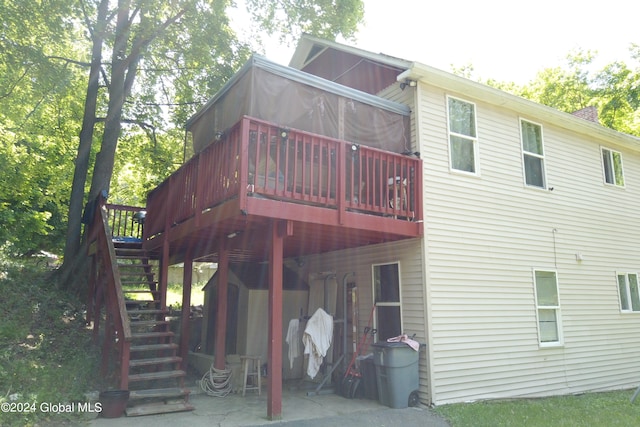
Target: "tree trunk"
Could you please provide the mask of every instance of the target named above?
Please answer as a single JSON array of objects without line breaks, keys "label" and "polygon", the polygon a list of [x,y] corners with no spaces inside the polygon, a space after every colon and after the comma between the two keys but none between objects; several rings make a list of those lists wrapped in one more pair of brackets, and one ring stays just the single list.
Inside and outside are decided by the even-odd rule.
[{"label": "tree trunk", "polygon": [[[121,123],[123,108],[126,96],[125,83],[127,79],[127,65],[130,60],[127,56],[127,51],[130,29],[129,17],[130,13],[130,0],[119,0],[115,32],[114,48],[112,53],[111,70],[111,81],[109,86],[108,107],[101,147],[96,159],[89,196],[90,201],[103,191],[109,194],[110,183],[113,172],[117,144],[122,128]],[[133,80],[132,75],[128,78]]]},{"label": "tree trunk", "polygon": [[92,56],[84,110],[82,127],[79,137],[79,143],[73,178],[68,215],[68,223],[63,265],[60,271],[62,288],[71,289],[77,287],[70,281],[71,277],[78,277],[72,272],[76,271],[78,261],[84,258],[81,253],[81,235],[84,193],[90,159],[91,149],[96,118],[96,110],[99,87],[99,79],[102,57],[102,50],[109,0],[102,0],[99,5],[96,26],[92,34],[93,45],[92,50]]}]

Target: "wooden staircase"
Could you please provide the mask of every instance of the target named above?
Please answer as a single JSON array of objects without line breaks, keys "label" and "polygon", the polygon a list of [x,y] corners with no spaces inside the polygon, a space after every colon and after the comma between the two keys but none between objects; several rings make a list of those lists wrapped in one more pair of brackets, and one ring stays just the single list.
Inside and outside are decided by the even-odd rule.
[{"label": "wooden staircase", "polygon": [[183,361],[178,355],[178,346],[174,341],[176,336],[170,329],[170,324],[167,318],[166,297],[158,287],[154,272],[155,266],[148,255],[139,243],[114,243],[117,266],[126,303],[126,310],[131,330],[131,345],[129,349],[128,376],[128,386],[130,393],[129,406],[126,410],[126,416],[133,416],[193,410],[193,406],[188,403],[189,391],[185,386],[186,371],[182,369]]}]

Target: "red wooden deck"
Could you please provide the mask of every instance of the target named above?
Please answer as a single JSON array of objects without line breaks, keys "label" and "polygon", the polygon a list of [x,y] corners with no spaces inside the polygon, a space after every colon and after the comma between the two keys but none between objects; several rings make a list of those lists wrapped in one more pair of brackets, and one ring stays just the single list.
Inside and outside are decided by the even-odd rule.
[{"label": "red wooden deck", "polygon": [[181,261],[188,248],[195,258],[216,260],[220,240],[225,237],[231,260],[266,260],[268,251],[268,224],[273,220],[286,220],[289,231],[284,243],[284,257],[299,256],[420,236],[422,232],[422,175],[420,159],[321,136],[293,129],[287,129],[245,116],[235,127],[191,159],[149,194],[143,240],[145,248],[152,251],[160,251],[164,240],[170,242],[172,263]]}]

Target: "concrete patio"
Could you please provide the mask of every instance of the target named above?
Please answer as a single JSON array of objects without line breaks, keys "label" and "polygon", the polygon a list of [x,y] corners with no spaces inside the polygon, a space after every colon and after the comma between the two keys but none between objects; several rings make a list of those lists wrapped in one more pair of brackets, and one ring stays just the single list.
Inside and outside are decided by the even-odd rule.
[{"label": "concrete patio", "polygon": [[415,425],[439,427],[449,427],[448,423],[425,407],[416,407],[400,409],[388,408],[377,401],[365,399],[348,399],[333,393],[307,394],[315,389],[303,390],[288,383],[283,388],[282,420],[273,421],[267,420],[267,398],[264,387],[260,396],[255,392],[249,393],[244,397],[239,393],[229,395],[225,397],[212,397],[203,393],[197,385],[191,385],[192,393],[189,402],[196,408],[192,411],[187,412],[135,417],[125,417],[108,419],[99,417],[90,421],[89,425],[96,427],[118,427],[122,426],[157,427],[187,425],[192,427],[205,426],[218,426],[222,427],[290,425],[307,427],[336,425],[347,426],[378,426]]}]

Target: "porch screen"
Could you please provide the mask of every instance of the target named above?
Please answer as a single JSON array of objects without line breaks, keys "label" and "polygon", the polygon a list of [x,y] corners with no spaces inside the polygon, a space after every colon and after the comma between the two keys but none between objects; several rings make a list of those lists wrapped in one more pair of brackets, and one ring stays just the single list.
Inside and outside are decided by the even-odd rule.
[{"label": "porch screen", "polygon": [[215,140],[216,135],[234,126],[244,115],[271,122],[279,126],[301,130],[398,153],[410,151],[409,132],[409,107],[363,92],[287,67],[276,64],[255,55],[205,107],[189,120],[187,127],[192,133],[195,154]]}]

